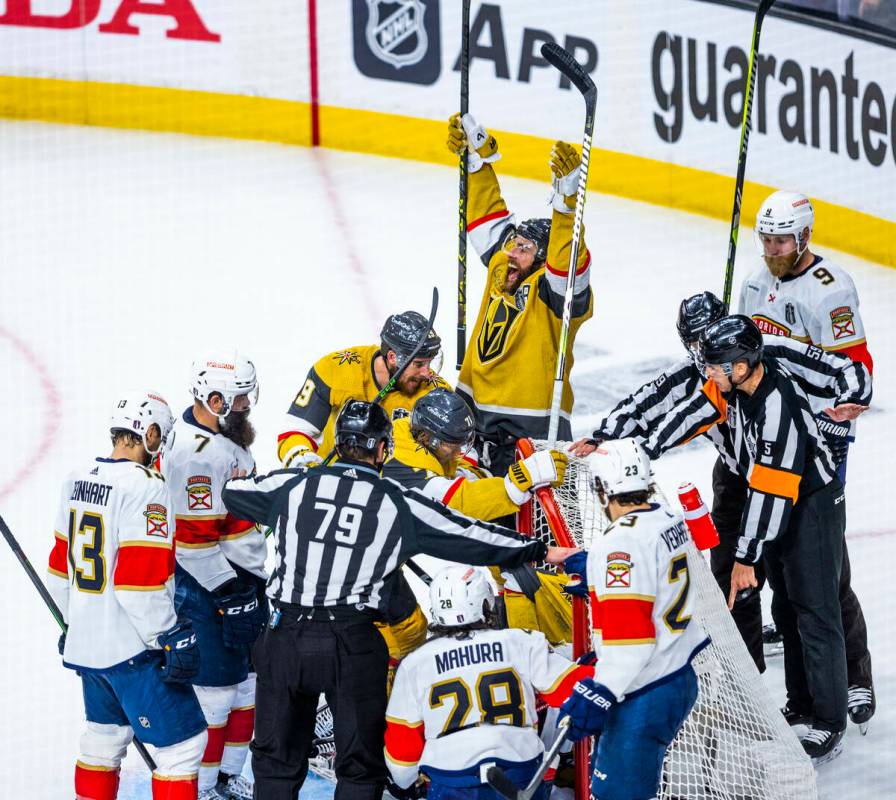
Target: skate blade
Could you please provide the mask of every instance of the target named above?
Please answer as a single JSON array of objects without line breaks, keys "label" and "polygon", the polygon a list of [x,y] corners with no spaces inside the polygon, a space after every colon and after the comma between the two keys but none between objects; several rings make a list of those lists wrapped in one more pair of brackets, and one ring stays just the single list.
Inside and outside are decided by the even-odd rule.
[{"label": "skate blade", "polygon": [[765,658],[772,658],[780,656],[783,656],[784,650],[783,644],[779,643],[769,645],[767,644],[763,646],[763,653]]},{"label": "skate blade", "polygon": [[858,724],[858,728],[862,736],[866,736],[869,728],[870,723],[866,721],[866,722]]},{"label": "skate blade", "polygon": [[828,753],[823,756],[811,759],[814,767],[816,768],[831,761],[832,761],[840,755],[843,749],[843,743],[840,742]]}]

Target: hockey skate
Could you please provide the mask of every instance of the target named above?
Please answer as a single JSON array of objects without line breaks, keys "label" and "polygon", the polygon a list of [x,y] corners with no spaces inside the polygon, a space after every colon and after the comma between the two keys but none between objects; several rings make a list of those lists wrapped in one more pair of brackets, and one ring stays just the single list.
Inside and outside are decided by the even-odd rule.
[{"label": "hockey skate", "polygon": [[777,629],[773,622],[763,626],[762,633],[763,651],[766,658],[783,655],[783,637]]},{"label": "hockey skate", "polygon": [[228,800],[252,800],[253,796],[253,783],[240,775],[227,775],[224,773],[220,773],[218,783],[216,787],[217,792]]},{"label": "hockey skate", "polygon": [[219,790],[219,785],[211,788],[204,790],[198,792],[197,800],[229,800],[229,797],[223,794]]},{"label": "hockey skate", "polygon": [[799,711],[791,707],[789,701],[781,710],[781,712],[790,727],[801,725],[811,725],[813,718],[811,714]]},{"label": "hockey skate", "polygon": [[851,721],[859,727],[860,732],[863,736],[867,734],[869,723],[876,710],[876,699],[873,686],[866,687],[857,685],[851,685],[848,690],[848,713]]},{"label": "hockey skate", "polygon": [[845,731],[834,732],[821,729],[812,728],[799,739],[806,753],[812,758],[813,765],[817,767],[834,759],[841,753],[843,748],[842,741]]}]

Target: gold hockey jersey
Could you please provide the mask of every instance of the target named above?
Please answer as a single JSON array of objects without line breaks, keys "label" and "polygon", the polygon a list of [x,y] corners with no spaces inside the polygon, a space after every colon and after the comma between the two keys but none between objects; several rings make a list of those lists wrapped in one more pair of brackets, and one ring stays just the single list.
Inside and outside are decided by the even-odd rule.
[{"label": "gold hockey jersey", "polygon": [[[487,436],[501,430],[512,436],[547,437],[552,393],[572,239],[573,215],[554,210],[546,264],[526,278],[512,296],[502,290],[508,262],[501,245],[516,220],[504,203],[493,168],[487,164],[469,176],[469,236],[488,271],[486,287],[456,388],[473,408],[477,418],[477,430]],[[582,241],[578,256],[559,431],[560,439],[571,439],[570,416],[574,400],[569,378],[573,362],[572,349],[578,329],[593,313],[593,300],[590,285],[590,254]]]},{"label": "gold hockey jersey", "polygon": [[[374,360],[380,351],[378,344],[349,348],[327,354],[317,361],[309,371],[305,381],[290,405],[278,438],[278,458],[283,462],[293,448],[307,446],[325,456],[333,449],[335,419],[345,401],[351,399],[373,401],[381,389],[374,374]],[[411,410],[418,399],[436,388],[451,388],[441,377],[436,376],[411,397],[393,389],[382,401],[382,407],[393,420]]]}]

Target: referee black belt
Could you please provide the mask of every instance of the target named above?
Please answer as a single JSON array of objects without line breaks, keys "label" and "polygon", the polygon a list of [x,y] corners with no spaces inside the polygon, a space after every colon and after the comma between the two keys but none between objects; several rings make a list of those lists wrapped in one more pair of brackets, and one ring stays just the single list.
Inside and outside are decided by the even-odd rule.
[{"label": "referee black belt", "polygon": [[309,607],[300,605],[282,602],[276,602],[272,604],[283,620],[289,621],[338,622],[342,623],[351,622],[371,622],[378,621],[382,618],[380,613],[374,609],[364,607],[360,609],[354,605],[318,606]]}]

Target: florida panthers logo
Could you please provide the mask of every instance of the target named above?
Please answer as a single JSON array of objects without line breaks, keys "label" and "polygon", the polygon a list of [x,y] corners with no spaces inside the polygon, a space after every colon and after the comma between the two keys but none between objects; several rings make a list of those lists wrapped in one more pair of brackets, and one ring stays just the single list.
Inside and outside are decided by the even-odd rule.
[{"label": "florida panthers logo", "polygon": [[607,557],[606,582],[606,588],[627,588],[631,586],[631,575],[632,563],[630,554],[622,551],[611,552]]},{"label": "florida panthers logo", "polygon": [[491,297],[486,311],[484,322],[477,341],[477,350],[480,363],[484,364],[494,360],[501,356],[504,350],[514,323],[521,313],[517,306],[506,303],[502,297]]},{"label": "florida panthers logo", "polygon": [[212,495],[211,478],[207,476],[199,475],[188,477],[186,490],[188,497],[188,504],[189,510],[212,510]]},{"label": "florida panthers logo", "polygon": [[147,535],[167,539],[168,537],[168,523],[167,510],[164,505],[149,503],[143,513],[147,520]]}]

